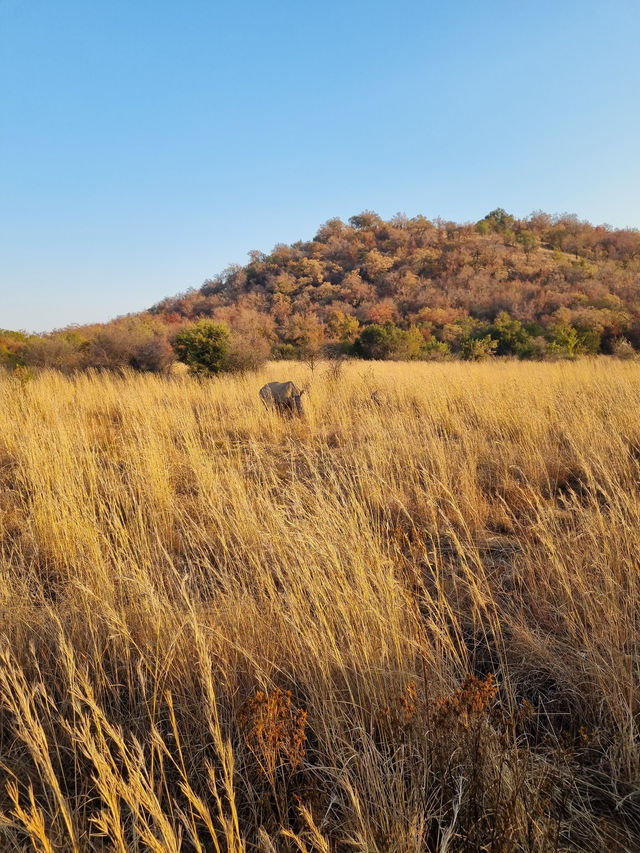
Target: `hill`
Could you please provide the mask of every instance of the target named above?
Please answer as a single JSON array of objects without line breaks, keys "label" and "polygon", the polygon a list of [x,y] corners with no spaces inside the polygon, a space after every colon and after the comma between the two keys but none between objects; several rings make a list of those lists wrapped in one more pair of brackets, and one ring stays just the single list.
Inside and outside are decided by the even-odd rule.
[{"label": "hill", "polygon": [[198,288],[163,300],[144,313],[120,318],[109,324],[68,329],[37,339],[0,338],[0,359],[52,366],[130,366],[143,370],[164,370],[173,358],[171,343],[179,331],[203,316],[229,325],[241,355],[239,364],[267,358],[312,358],[321,353],[354,355],[367,358],[481,358],[492,354],[536,358],[615,352],[632,355],[640,346],[640,232],[592,225],[573,215],[552,216],[539,212],[519,221],[499,207],[474,225],[398,215],[387,221],[369,210],[350,218],[347,224],[336,218],[325,223],[310,241],[276,245],[270,254],[252,250],[247,266],[232,266]]}]

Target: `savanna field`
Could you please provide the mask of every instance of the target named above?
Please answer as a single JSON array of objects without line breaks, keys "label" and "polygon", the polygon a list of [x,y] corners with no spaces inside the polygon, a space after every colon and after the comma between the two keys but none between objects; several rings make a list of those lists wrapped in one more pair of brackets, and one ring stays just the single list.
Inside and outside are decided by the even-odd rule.
[{"label": "savanna field", "polygon": [[[422,851],[636,851],[640,849],[640,578],[640,364],[604,358],[552,363],[348,363],[343,366],[271,363],[257,374],[200,381],[184,376],[81,374],[70,378],[54,372],[0,376],[0,849],[10,851],[261,851],[265,853],[418,853]],[[285,418],[261,406],[257,389],[272,379],[292,379],[307,388],[305,417]]]}]

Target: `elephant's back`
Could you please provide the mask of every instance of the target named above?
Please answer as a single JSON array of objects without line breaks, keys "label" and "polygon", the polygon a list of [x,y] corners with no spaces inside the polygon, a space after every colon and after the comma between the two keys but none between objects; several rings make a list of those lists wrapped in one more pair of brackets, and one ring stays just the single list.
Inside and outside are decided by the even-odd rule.
[{"label": "elephant's back", "polygon": [[282,382],[273,381],[268,383],[260,389],[259,393],[261,397],[272,397],[277,400],[287,399],[298,394],[296,387],[292,381]]}]

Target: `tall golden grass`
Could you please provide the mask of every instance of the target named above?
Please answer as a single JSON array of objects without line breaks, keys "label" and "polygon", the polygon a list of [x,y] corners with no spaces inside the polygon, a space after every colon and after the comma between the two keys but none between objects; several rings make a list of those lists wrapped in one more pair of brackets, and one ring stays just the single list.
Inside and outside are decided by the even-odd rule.
[{"label": "tall golden grass", "polygon": [[[199,382],[185,377],[79,375],[0,378],[0,763],[0,840],[2,849],[156,851],[458,851],[637,850],[640,821],[639,665],[640,617],[640,365],[603,360],[553,364],[347,364],[342,370],[273,364],[257,375]],[[263,408],[256,393],[264,382],[278,377],[309,385],[306,417],[287,419]],[[382,404],[369,398],[379,388]]]}]

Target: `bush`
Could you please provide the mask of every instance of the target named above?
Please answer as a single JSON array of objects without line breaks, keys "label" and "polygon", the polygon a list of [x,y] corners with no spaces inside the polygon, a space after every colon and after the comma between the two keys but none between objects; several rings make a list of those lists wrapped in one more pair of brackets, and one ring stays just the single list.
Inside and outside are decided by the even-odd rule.
[{"label": "bush", "polygon": [[227,369],[240,373],[257,370],[268,360],[271,349],[268,341],[257,334],[249,336],[232,336],[227,358]]},{"label": "bush", "polygon": [[482,338],[467,337],[462,340],[460,352],[461,356],[464,360],[478,361],[483,360],[495,354],[498,344],[489,334]]},{"label": "bush", "polygon": [[23,354],[24,364],[34,367],[53,368],[68,373],[84,368],[88,342],[80,336],[73,333],[62,333],[42,337],[34,336],[30,338],[25,347]]},{"label": "bush", "polygon": [[373,323],[364,328],[355,343],[354,348],[356,354],[368,359],[385,359],[389,357],[393,349],[393,330],[395,327],[390,323],[385,326]]},{"label": "bush", "polygon": [[88,349],[87,358],[87,365],[101,369],[114,370],[131,367],[136,350],[140,342],[138,337],[130,326],[118,323],[113,323],[98,329],[91,339]]},{"label": "bush", "polygon": [[600,334],[591,330],[580,332],[571,325],[559,325],[549,329],[549,342],[547,348],[548,354],[555,357],[572,359],[582,354],[597,352],[600,344]]},{"label": "bush", "polygon": [[451,358],[451,351],[449,346],[446,342],[437,340],[436,338],[432,338],[425,343],[423,359],[432,361],[447,360]]},{"label": "bush", "polygon": [[630,342],[624,337],[620,337],[615,343],[613,349],[613,354],[617,359],[628,360],[637,359],[638,354]]},{"label": "bush", "polygon": [[202,318],[194,324],[180,332],[176,338],[173,345],[177,358],[188,366],[190,373],[203,376],[214,375],[229,369],[228,357],[231,349],[231,335],[226,324],[213,322]]},{"label": "bush", "polygon": [[286,342],[275,345],[272,349],[272,355],[274,359],[292,361],[297,359],[298,355],[296,347],[290,343]]},{"label": "bush", "polygon": [[146,319],[133,317],[121,319],[97,328],[82,345],[84,366],[110,370],[129,368],[140,371],[161,372],[167,371],[176,358],[166,336],[166,326]]},{"label": "bush", "polygon": [[365,359],[381,359],[413,360],[421,357],[425,351],[425,344],[424,339],[418,329],[412,328],[406,331],[399,328],[392,321],[382,325],[373,323],[364,328],[354,345],[354,353]]},{"label": "bush", "polygon": [[508,313],[503,311],[496,318],[490,329],[490,335],[497,342],[496,355],[515,355],[526,358],[531,347],[531,337],[520,321],[511,317]]},{"label": "bush", "polygon": [[140,371],[153,372],[167,372],[175,360],[175,354],[172,347],[167,339],[158,334],[151,339],[141,344],[137,347],[131,360],[131,366]]},{"label": "bush", "polygon": [[0,330],[0,365],[4,365],[13,368],[21,362],[24,351],[27,341],[27,335],[21,332],[17,332],[8,330]]},{"label": "bush", "polygon": [[600,332],[595,329],[578,329],[578,335],[580,343],[581,352],[590,355],[594,355],[600,352],[602,336]]}]

